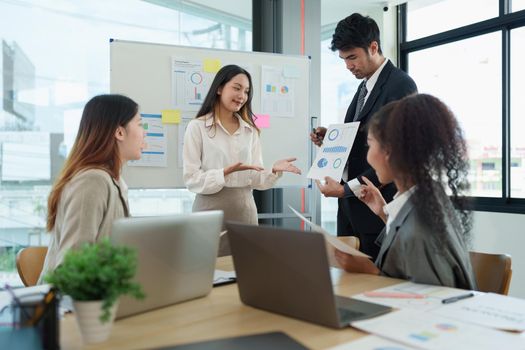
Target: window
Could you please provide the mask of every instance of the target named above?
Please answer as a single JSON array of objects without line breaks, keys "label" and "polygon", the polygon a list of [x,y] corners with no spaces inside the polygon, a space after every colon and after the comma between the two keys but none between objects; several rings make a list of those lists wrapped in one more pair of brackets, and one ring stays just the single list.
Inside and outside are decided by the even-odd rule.
[{"label": "window", "polygon": [[[486,190],[482,185],[484,181],[501,181],[501,47],[501,33],[496,32],[418,51],[409,54],[409,73],[418,85],[418,91],[422,93],[429,93],[443,100],[452,110],[462,125],[468,144],[471,162],[475,165],[470,173],[471,193],[476,196],[496,197],[501,195],[501,186],[492,186],[490,190]],[[492,164],[495,171],[489,177],[479,170],[485,170],[486,164]],[[485,159],[499,159],[500,166],[496,169],[495,162],[485,163]]]},{"label": "window", "polygon": [[463,0],[459,1],[455,0],[411,0],[407,5],[407,40],[412,40],[435,34],[498,16],[499,8],[498,0]]},{"label": "window", "polygon": [[[331,124],[335,124],[344,123],[346,112],[357,89],[360,82],[347,70],[343,61],[339,56],[337,52],[331,52],[330,47],[332,30],[329,38],[321,41],[321,93],[323,98],[321,100],[321,116],[319,125],[327,127]],[[336,234],[338,201],[337,198],[327,198],[321,195],[321,226],[330,232]]]},{"label": "window", "polygon": [[[428,92],[441,98],[455,113],[463,127],[468,144],[471,163],[469,178],[471,183],[472,202],[475,210],[514,212],[525,212],[525,171],[524,167],[525,149],[522,132],[525,126],[525,102],[522,97],[525,93],[525,83],[521,78],[525,73],[522,63],[525,59],[525,50],[522,44],[525,40],[525,10],[525,2],[521,0],[509,2],[505,0],[457,1],[452,0],[423,2],[416,1],[401,6],[401,19],[407,27],[406,39],[400,43],[400,58],[402,65],[415,80],[421,92]],[[439,10],[446,8],[451,13],[461,14],[461,20],[452,19],[446,26],[427,25],[433,18],[441,18]],[[475,7],[477,11],[469,11],[467,7]]]},{"label": "window", "polygon": [[510,180],[511,184],[511,196],[517,198],[525,198],[525,139],[523,133],[525,129],[525,93],[525,82],[522,77],[525,77],[525,68],[523,64],[525,61],[525,48],[522,43],[525,43],[525,26],[511,31],[511,54],[510,58],[511,72],[511,78],[510,82],[511,86],[510,107],[511,123],[510,121],[511,131],[511,157],[512,161],[511,176]]},{"label": "window", "polygon": [[[155,1],[102,1],[62,0],[50,1],[20,0],[0,3],[0,36],[2,43],[0,71],[2,98],[0,102],[0,220],[0,283],[20,284],[15,267],[15,254],[22,246],[46,244],[49,236],[44,233],[47,199],[52,182],[59,171],[75,138],[84,104],[94,95],[109,92],[109,38],[251,51],[251,1],[203,6],[197,1],[170,1],[161,6]],[[132,215],[156,215],[164,213],[183,213],[191,211],[193,196],[187,190],[132,190],[129,194]]]},{"label": "window", "polygon": [[511,5],[512,3],[512,11],[514,12],[518,11],[523,10],[525,9],[525,0],[512,0]]}]

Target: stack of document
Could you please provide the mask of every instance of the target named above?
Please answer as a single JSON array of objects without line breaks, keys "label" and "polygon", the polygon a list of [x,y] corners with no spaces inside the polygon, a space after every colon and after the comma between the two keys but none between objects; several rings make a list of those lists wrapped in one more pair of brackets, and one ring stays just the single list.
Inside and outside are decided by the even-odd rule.
[{"label": "stack of document", "polygon": [[505,332],[483,327],[468,323],[458,321],[429,312],[422,312],[405,309],[393,312],[376,318],[353,322],[352,326],[364,331],[416,348],[432,350],[437,349],[487,350],[500,349],[525,349],[525,339],[521,334]]}]

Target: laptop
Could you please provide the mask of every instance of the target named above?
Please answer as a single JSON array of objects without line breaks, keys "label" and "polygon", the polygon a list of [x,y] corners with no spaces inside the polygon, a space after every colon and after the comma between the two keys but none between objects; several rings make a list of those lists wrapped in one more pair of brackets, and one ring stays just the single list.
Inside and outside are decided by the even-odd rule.
[{"label": "laptop", "polygon": [[138,263],[135,281],[141,285],[146,297],[141,301],[128,296],[121,296],[116,318],[124,317],[207,295],[212,288],[220,232],[223,221],[223,211],[207,211],[183,215],[155,217],[127,218],[114,221],[111,239],[117,244],[128,246],[133,248],[137,251]]},{"label": "laptop", "polygon": [[319,233],[307,232],[264,226],[247,225],[227,222],[226,226],[233,257],[240,297],[243,303],[254,307],[310,322],[334,328],[342,328],[354,321],[372,317],[389,312],[391,308],[350,298],[334,295],[324,237]]}]

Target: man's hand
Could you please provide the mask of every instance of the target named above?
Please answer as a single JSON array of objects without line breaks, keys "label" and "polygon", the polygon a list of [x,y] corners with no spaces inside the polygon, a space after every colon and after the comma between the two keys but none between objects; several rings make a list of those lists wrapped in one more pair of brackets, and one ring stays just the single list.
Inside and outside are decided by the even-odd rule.
[{"label": "man's hand", "polygon": [[316,145],[319,146],[321,146],[326,133],[327,129],[323,127],[316,127],[318,128],[314,129],[312,133],[310,133],[310,137],[312,142]]},{"label": "man's hand", "polygon": [[316,180],[317,185],[321,193],[326,197],[335,197],[340,198],[344,197],[345,192],[344,190],[344,186],[330,177],[325,177],[325,185],[321,184],[319,180]]}]

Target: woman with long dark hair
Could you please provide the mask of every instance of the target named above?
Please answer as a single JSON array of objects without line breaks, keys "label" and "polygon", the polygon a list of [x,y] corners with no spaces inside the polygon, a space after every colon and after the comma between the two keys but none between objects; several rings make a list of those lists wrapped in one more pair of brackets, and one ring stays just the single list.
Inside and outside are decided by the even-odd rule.
[{"label": "woman with long dark hair", "polygon": [[263,190],[271,188],[275,184],[283,171],[300,174],[300,170],[293,165],[294,158],[280,160],[274,163],[271,169],[266,170],[263,166],[259,130],[255,124],[251,104],[253,89],[251,77],[247,71],[236,65],[227,65],[220,69],[213,81],[201,108],[194,119],[188,124],[184,138],[183,161],[184,166],[183,175],[184,181],[188,189],[197,194],[193,206],[194,211],[219,209],[224,211],[225,219],[257,225],[257,212],[252,193],[253,189]]},{"label": "woman with long dark hair", "polygon": [[130,98],[120,95],[99,95],[91,99],[84,108],[75,142],[62,170],[54,184],[48,199],[47,229],[52,235],[40,280],[48,271],[53,270],[61,263],[64,255],[70,249],[76,247],[85,242],[94,242],[109,234],[114,220],[128,216],[127,187],[121,176],[121,167],[126,161],[140,159],[141,151],[144,146],[144,132],[137,104]]},{"label": "woman with long dark hair", "polygon": [[368,127],[368,149],[367,160],[375,170],[381,183],[395,182],[398,192],[391,203],[386,204],[377,187],[365,178],[366,185],[362,187],[360,199],[387,224],[378,239],[381,247],[375,263],[367,259],[353,256],[337,251],[336,257],[341,265],[349,272],[364,272],[411,280],[415,282],[469,289],[475,289],[476,285],[467,249],[471,224],[469,212],[465,211],[463,192],[468,189],[467,175],[469,166],[466,145],[461,128],[450,110],[437,98],[424,94],[409,96],[385,106],[372,117]]}]

